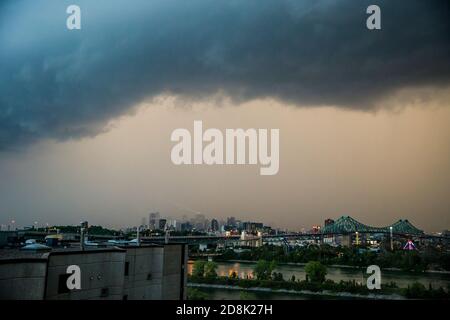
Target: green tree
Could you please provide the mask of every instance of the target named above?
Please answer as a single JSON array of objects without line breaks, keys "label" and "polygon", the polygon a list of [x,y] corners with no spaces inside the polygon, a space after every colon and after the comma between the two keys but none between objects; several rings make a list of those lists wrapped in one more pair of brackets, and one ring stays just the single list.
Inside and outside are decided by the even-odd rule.
[{"label": "green tree", "polygon": [[206,262],[202,260],[196,260],[194,263],[193,267],[192,276],[195,277],[199,278],[203,277],[205,272],[205,268]]},{"label": "green tree", "polygon": [[258,280],[269,280],[273,271],[276,267],[276,263],[273,259],[271,262],[264,260],[258,260],[258,261],[255,267],[254,272]]},{"label": "green tree", "polygon": [[414,251],[410,252],[411,251],[407,251],[403,253],[401,262],[401,266],[404,271],[411,271],[420,272],[424,271],[426,267],[423,262],[418,252]]},{"label": "green tree", "polygon": [[187,299],[190,300],[205,300],[208,298],[208,294],[199,290],[195,288],[188,288],[187,295]]},{"label": "green tree", "polygon": [[305,269],[305,270],[307,277],[311,282],[322,283],[325,281],[325,277],[327,273],[327,271],[326,267],[319,262],[317,261],[311,261],[306,264]]},{"label": "green tree", "polygon": [[227,260],[231,260],[239,258],[239,256],[235,253],[233,249],[225,249],[222,254],[221,257],[221,259],[226,261]]},{"label": "green tree", "polygon": [[277,281],[284,281],[282,273],[273,272],[272,276],[272,280]]},{"label": "green tree", "polygon": [[403,290],[403,294],[408,298],[419,299],[423,299],[427,297],[427,292],[428,294],[426,287],[422,284],[418,282],[413,282],[411,286],[409,284],[407,288]]},{"label": "green tree", "polygon": [[217,274],[216,270],[218,266],[217,265],[216,263],[212,261],[208,261],[204,266],[204,276],[207,278],[213,279],[217,278]]}]

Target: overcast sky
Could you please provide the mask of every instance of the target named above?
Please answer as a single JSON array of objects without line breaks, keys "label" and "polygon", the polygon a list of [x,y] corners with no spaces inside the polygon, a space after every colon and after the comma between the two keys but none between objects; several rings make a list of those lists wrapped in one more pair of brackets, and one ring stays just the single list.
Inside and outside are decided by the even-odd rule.
[{"label": "overcast sky", "polygon": [[[136,224],[153,209],[169,216],[180,216],[193,209],[215,219],[231,216],[297,229],[323,223],[324,218],[350,215],[365,223],[382,226],[407,217],[418,227],[432,232],[450,228],[450,42],[449,1],[376,1],[382,11],[382,31],[366,30],[366,7],[374,1],[327,0],[215,1],[200,0],[178,1],[117,0],[37,1],[7,1],[0,3],[0,225],[14,219],[21,225],[34,223],[75,224],[82,219],[114,227]],[[202,120],[206,128],[280,128],[280,172],[274,176],[260,176],[258,166],[174,166],[170,160],[170,133],[177,128],[192,128],[193,120]],[[82,30],[69,31],[66,27],[66,7],[78,3],[82,12]]]}]

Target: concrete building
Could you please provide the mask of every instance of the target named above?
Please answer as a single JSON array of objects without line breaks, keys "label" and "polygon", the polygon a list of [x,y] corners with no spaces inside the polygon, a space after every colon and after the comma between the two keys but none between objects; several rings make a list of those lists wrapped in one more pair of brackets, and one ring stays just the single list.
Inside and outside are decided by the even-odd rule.
[{"label": "concrete building", "polygon": [[149,214],[149,229],[152,230],[156,229],[159,225],[160,213],[158,212],[153,212]]},{"label": "concrete building", "polygon": [[255,233],[263,229],[263,223],[253,222],[244,222],[242,225],[242,229],[246,231],[247,232],[251,233]]},{"label": "concrete building", "polygon": [[216,219],[212,219],[211,221],[210,230],[214,232],[220,231],[219,230],[219,224],[217,220]]},{"label": "concrete building", "polygon": [[[97,250],[50,252],[47,257],[47,275],[45,281],[45,286],[44,299],[49,300],[86,300],[94,299],[117,300],[122,299],[123,294],[125,251],[116,249],[101,249]],[[66,273],[67,267],[71,265],[78,265],[81,270],[81,290],[69,290],[66,284],[69,274]]]},{"label": "concrete building", "polygon": [[176,244],[167,244],[163,246],[158,245],[129,247],[120,247],[126,250],[124,277],[124,287],[123,298],[133,300],[152,300],[156,299],[171,300],[186,299],[187,263],[187,246]]},{"label": "concrete building", "polygon": [[[73,249],[54,249],[48,252],[27,252],[15,250],[0,250],[0,299],[31,300],[121,300],[164,299],[177,300],[186,298],[187,262],[187,246],[183,244],[169,244],[167,245],[158,245],[128,246],[81,250],[77,248]],[[68,290],[66,283],[68,278],[67,268],[72,265],[80,266],[81,273],[81,289]]]},{"label": "concrete building", "polygon": [[47,260],[44,258],[24,258],[20,259],[0,260],[0,300],[40,300],[44,299],[45,293]]},{"label": "concrete building", "polygon": [[161,230],[165,230],[167,222],[167,219],[160,219],[158,222],[158,229]]},{"label": "concrete building", "polygon": [[228,217],[227,220],[227,226],[232,227],[236,227],[236,221],[235,217]]}]

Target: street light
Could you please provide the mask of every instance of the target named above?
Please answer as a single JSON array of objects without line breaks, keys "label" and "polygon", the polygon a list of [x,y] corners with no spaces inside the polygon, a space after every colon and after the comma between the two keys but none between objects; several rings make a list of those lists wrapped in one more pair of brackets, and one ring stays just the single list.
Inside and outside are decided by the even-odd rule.
[{"label": "street light", "polygon": [[390,231],[390,243],[391,251],[393,251],[393,227],[391,226],[389,227]]}]

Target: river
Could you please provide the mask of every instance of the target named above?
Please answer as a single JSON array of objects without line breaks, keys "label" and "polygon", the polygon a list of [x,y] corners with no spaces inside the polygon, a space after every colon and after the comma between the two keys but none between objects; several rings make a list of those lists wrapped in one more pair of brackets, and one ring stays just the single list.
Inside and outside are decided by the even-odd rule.
[{"label": "river", "polygon": [[[450,284],[450,274],[444,273],[424,273],[418,274],[399,271],[388,271],[382,270],[382,285],[394,281],[400,289],[406,287],[414,282],[420,282],[428,288],[429,285],[436,289],[442,286],[445,290]],[[218,276],[228,276],[234,272],[241,278],[253,278],[253,269],[257,263],[245,262],[216,262],[218,266],[217,270]],[[327,267],[327,274],[326,278],[338,282],[341,280],[354,280],[360,283],[366,283],[367,276],[364,269],[340,267]],[[275,272],[280,272],[285,280],[289,280],[294,275],[296,279],[305,280],[305,275],[304,266],[300,265],[296,265],[280,264],[275,270]],[[202,288],[202,292],[206,290],[211,299],[239,299],[241,293],[237,291],[217,289],[209,289],[207,290]],[[308,299],[311,298],[297,295],[273,293],[259,293],[250,293],[258,299]],[[192,272],[193,262],[189,260],[188,269],[190,275]]]}]

